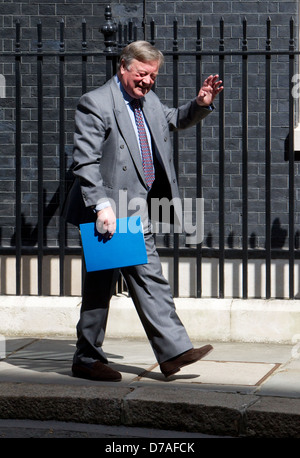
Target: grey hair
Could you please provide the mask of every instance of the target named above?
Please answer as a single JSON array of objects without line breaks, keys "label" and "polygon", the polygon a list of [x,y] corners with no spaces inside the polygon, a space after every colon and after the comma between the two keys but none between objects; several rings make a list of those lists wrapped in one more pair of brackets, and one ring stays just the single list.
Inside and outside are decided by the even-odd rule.
[{"label": "grey hair", "polygon": [[146,41],[138,40],[140,41],[135,41],[126,46],[123,50],[120,57],[119,64],[119,68],[123,60],[126,69],[128,69],[133,59],[143,62],[158,61],[160,67],[163,65],[164,59],[162,52]]}]

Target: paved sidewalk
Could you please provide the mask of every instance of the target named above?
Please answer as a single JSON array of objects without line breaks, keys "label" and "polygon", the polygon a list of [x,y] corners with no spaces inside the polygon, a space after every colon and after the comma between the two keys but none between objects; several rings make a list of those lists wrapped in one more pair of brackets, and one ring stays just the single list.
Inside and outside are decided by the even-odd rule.
[{"label": "paved sidewalk", "polygon": [[[180,438],[180,431],[230,437],[300,437],[300,351],[297,344],[291,345],[248,343],[213,343],[214,351],[201,361],[185,368],[173,376],[167,379],[161,374],[147,340],[106,339],[104,349],[111,365],[122,373],[122,382],[95,382],[72,377],[71,370],[72,357],[75,349],[75,340],[68,338],[41,338],[19,337],[0,340],[0,418],[71,422],[177,431]],[[195,347],[209,342],[194,342]]]}]

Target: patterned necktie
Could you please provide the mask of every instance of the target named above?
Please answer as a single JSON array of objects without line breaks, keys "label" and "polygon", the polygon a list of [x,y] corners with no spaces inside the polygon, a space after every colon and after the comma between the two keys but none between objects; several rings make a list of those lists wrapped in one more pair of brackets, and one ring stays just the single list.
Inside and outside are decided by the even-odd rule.
[{"label": "patterned necktie", "polygon": [[135,98],[131,103],[134,110],[134,114],[138,132],[139,139],[142,158],[143,168],[146,181],[149,188],[151,188],[155,178],[153,163],[151,153],[148,142],[142,113],[139,100]]}]

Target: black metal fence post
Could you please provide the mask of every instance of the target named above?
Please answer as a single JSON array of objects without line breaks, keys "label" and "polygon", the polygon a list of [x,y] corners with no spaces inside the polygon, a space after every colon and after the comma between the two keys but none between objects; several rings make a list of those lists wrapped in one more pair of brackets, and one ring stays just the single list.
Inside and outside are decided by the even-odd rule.
[{"label": "black metal fence post", "polygon": [[114,63],[113,56],[116,46],[116,34],[118,29],[116,23],[113,21],[111,7],[107,6],[105,9],[105,20],[106,20],[105,24],[101,27],[100,31],[104,34],[104,42],[105,48],[104,52],[106,53],[106,79],[112,78],[113,72],[113,65]]},{"label": "black metal fence post", "polygon": [[294,196],[294,101],[292,93],[292,80],[295,68],[294,64],[295,60],[294,49],[294,21],[292,17],[290,22],[289,59],[289,295],[290,299],[294,299],[294,266],[295,256],[294,225],[294,211],[295,207],[294,202],[295,197]]},{"label": "black metal fence post", "polygon": [[[59,163],[60,167],[59,174],[59,203],[60,215],[62,214],[65,197],[65,181],[66,175],[65,152],[65,81],[64,77],[65,73],[65,59],[64,54],[65,50],[64,31],[64,21],[61,19],[60,26],[60,45],[59,66]],[[64,276],[66,233],[65,220],[61,217],[59,220],[59,260],[60,296],[64,295],[65,288],[64,287]]]},{"label": "black metal fence post", "polygon": [[16,172],[15,176],[16,186],[16,206],[15,225],[16,223],[15,232],[16,236],[15,240],[16,252],[16,294],[21,295],[21,264],[22,242],[21,232],[22,226],[21,203],[21,194],[22,190],[21,183],[21,172],[22,174],[21,165],[22,167],[21,160],[21,67],[20,44],[20,21],[18,20],[16,24],[15,60],[15,87],[16,91],[15,102],[15,117],[16,121],[15,138],[15,164]]},{"label": "black metal fence post", "polygon": [[43,127],[43,54],[42,31],[42,25],[40,20],[37,25],[38,42],[37,45],[37,85],[38,107],[38,180],[38,295],[42,295],[43,273],[44,231],[44,199],[43,176],[44,169],[43,166],[43,136],[44,132]]},{"label": "black metal fence post", "polygon": [[150,38],[149,42],[153,45],[155,44],[155,22],[153,18],[152,18],[150,22]]},{"label": "black metal fence post", "polygon": [[82,86],[82,94],[86,93],[87,91],[87,57],[86,53],[87,49],[87,44],[86,25],[86,21],[84,18],[82,21],[82,72],[81,76]]},{"label": "black metal fence post", "polygon": [[[201,123],[198,123],[196,127],[196,165],[197,181],[196,198],[202,198],[202,128]],[[202,69],[202,59],[201,52],[202,48],[201,33],[201,20],[199,17],[197,20],[197,28],[196,51],[196,95],[201,87]],[[196,297],[200,298],[202,295],[202,243],[198,243],[196,246]]]},{"label": "black metal fence post", "polygon": [[[271,295],[271,55],[267,53],[265,63],[266,67],[265,86],[265,217],[266,259],[266,265],[265,269],[266,275],[266,298],[269,299]],[[267,52],[271,51],[271,21],[268,17],[267,24],[267,31],[266,50]]]},{"label": "black metal fence post", "polygon": [[243,24],[243,41],[242,48],[243,52],[242,59],[242,210],[242,229],[243,263],[242,270],[243,274],[242,283],[242,295],[245,300],[248,296],[248,55],[246,51],[248,50],[247,41],[247,19],[244,17]]},{"label": "black metal fence post", "polygon": [[[224,89],[219,95],[219,297],[224,298],[225,291],[224,290],[224,276],[225,254],[225,222],[224,203],[225,169],[225,122]],[[219,72],[220,80],[224,81],[224,69],[225,65],[224,58],[224,19],[221,17],[220,24],[220,40],[219,49],[220,53],[219,60]]]},{"label": "black metal fence post", "polygon": [[[173,106],[178,107],[178,46],[178,22],[176,17],[173,23]],[[173,237],[174,252],[173,259],[173,277],[174,281],[173,292],[174,297],[178,297],[179,293],[179,234],[176,232],[174,232]],[[175,170],[178,178],[179,170],[179,138],[178,133],[176,130],[173,134],[173,142],[174,160]]]}]

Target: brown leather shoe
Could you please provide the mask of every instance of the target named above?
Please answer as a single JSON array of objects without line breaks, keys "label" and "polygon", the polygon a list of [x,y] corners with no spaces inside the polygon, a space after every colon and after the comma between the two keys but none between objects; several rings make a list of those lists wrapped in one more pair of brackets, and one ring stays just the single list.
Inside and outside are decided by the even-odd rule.
[{"label": "brown leather shoe", "polygon": [[214,348],[210,345],[206,345],[197,349],[191,349],[176,357],[166,361],[160,364],[160,368],[162,373],[167,377],[176,373],[183,367],[196,362],[211,352]]},{"label": "brown leather shoe", "polygon": [[72,366],[72,372],[75,377],[83,378],[92,380],[105,381],[120,381],[122,378],[121,374],[117,371],[114,370],[107,365],[99,361],[97,361],[90,365],[76,364],[75,362]]}]

